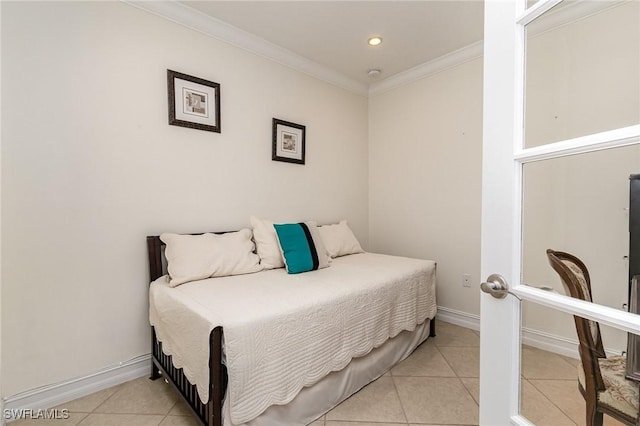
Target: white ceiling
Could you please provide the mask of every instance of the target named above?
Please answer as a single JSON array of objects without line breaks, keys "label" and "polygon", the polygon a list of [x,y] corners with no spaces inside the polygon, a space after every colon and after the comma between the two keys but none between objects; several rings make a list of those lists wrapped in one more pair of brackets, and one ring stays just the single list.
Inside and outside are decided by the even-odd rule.
[{"label": "white ceiling", "polygon": [[[439,1],[431,0],[413,1],[180,1],[184,5],[250,33],[359,82],[368,85],[482,40],[483,32],[483,4],[481,0],[461,1],[457,0]],[[379,47],[367,46],[367,39],[373,35],[381,35],[385,41]],[[379,68],[383,72],[374,80],[366,74],[370,68]]]},{"label": "white ceiling", "polygon": [[[358,0],[336,1],[329,0],[251,1],[238,0],[224,1],[200,0],[120,0],[128,4],[240,48],[262,56],[363,96],[372,96],[482,56],[483,18],[483,0],[396,0],[364,1]],[[529,37],[620,5],[630,0],[566,0],[534,25],[527,27]],[[367,46],[366,41],[372,34],[384,37],[383,45],[376,47]],[[383,72],[376,78],[368,77],[367,70],[378,67]],[[531,5],[538,0],[528,0]]]}]

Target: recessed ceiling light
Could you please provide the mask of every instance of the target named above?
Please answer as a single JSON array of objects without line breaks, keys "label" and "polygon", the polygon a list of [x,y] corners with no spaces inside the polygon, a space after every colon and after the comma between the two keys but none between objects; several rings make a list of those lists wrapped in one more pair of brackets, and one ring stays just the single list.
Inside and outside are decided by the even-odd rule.
[{"label": "recessed ceiling light", "polygon": [[374,69],[370,69],[367,71],[367,75],[372,78],[378,77],[381,73],[381,70],[377,68],[372,68]]},{"label": "recessed ceiling light", "polygon": [[382,42],[382,38],[379,36],[373,36],[368,39],[368,44],[371,46],[377,46],[381,44]]}]

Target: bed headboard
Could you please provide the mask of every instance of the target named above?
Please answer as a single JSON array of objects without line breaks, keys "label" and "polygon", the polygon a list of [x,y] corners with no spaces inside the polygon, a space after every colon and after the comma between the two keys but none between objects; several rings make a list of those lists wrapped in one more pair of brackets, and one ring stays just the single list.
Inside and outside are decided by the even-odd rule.
[{"label": "bed headboard", "polygon": [[160,277],[165,273],[163,265],[164,249],[165,244],[161,241],[159,236],[147,236],[147,245],[149,266],[150,276],[150,282],[154,281]]}]

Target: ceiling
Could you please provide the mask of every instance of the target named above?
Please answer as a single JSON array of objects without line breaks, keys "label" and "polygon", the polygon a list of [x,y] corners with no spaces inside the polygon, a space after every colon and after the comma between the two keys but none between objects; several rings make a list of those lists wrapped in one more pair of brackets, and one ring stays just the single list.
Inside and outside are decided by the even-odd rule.
[{"label": "ceiling", "polygon": [[[433,0],[411,1],[237,1],[181,1],[182,4],[245,31],[359,82],[368,85],[472,44],[481,40],[483,35],[483,4],[481,0],[463,1],[459,0],[437,1]],[[383,43],[376,47],[367,46],[367,39],[375,34],[383,37]],[[381,74],[373,79],[366,72],[373,68],[381,69]]]}]

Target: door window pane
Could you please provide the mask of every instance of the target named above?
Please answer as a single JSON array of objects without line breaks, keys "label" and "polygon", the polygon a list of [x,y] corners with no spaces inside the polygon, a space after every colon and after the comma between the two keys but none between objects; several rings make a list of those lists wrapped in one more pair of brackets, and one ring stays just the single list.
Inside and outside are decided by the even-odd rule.
[{"label": "door window pane", "polygon": [[[523,305],[524,325],[522,330],[523,344],[521,348],[521,414],[538,426],[550,426],[584,424],[586,416],[586,402],[578,386],[582,386],[586,390],[588,382],[594,383],[597,379],[594,374],[596,370],[592,368],[583,369],[583,363],[589,361],[589,355],[602,351],[602,355],[606,355],[606,359],[599,362],[601,375],[605,376],[608,383],[615,382],[620,390],[618,404],[631,415],[637,415],[637,393],[633,394],[625,391],[638,383],[626,378],[627,366],[627,356],[622,354],[627,350],[627,332],[600,325],[601,338],[596,341],[582,360],[579,351],[576,321],[572,315],[525,301]],[[552,321],[556,323],[557,329],[532,327],[530,319],[535,316],[548,318],[548,325]],[[605,415],[604,425],[622,424]]]},{"label": "door window pane", "polygon": [[[628,302],[629,284],[629,223],[630,175],[640,173],[640,145],[624,147],[524,164],[523,174],[524,196],[523,200],[522,269],[522,282],[538,286],[550,286],[561,293],[563,289],[547,259],[546,250],[551,249],[574,254],[588,265],[595,303],[617,308]],[[559,324],[552,315],[537,317],[535,326],[544,329],[547,324]],[[640,212],[632,211],[636,218]]]},{"label": "door window pane", "polygon": [[574,10],[586,2],[564,2],[527,26],[525,121],[525,147],[531,147],[629,126],[640,124],[640,2],[627,2],[611,7],[611,3],[601,2],[603,9],[592,15],[580,19],[567,11]]}]

